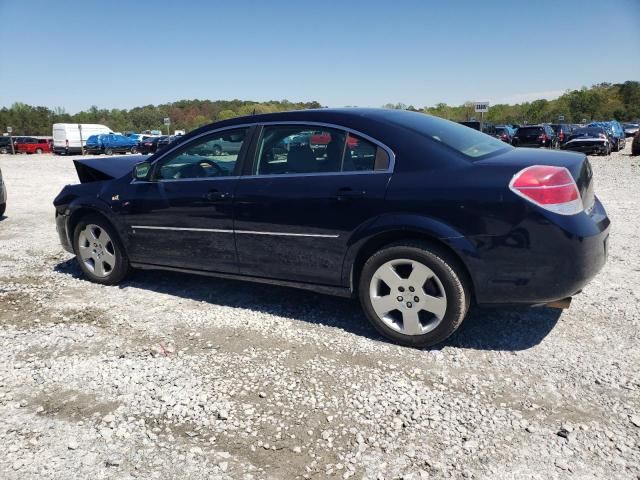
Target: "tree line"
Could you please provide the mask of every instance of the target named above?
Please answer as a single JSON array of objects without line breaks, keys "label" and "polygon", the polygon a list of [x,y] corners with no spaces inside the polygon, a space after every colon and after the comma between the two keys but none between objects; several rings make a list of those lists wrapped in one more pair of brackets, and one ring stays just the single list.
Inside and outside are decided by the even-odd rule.
[{"label": "tree line", "polygon": [[[51,135],[52,123],[95,123],[107,125],[115,131],[167,130],[162,121],[167,116],[171,119],[171,129],[181,129],[189,131],[212,122],[246,115],[323,107],[319,102],[291,102],[287,100],[261,102],[237,100],[183,100],[167,104],[142,106],[129,109],[101,109],[95,106],[75,114],[70,114],[60,107],[52,109],[42,106],[33,106],[17,102],[10,107],[0,108],[0,129],[4,132],[7,126],[13,127],[13,135]],[[484,119],[489,122],[518,124],[549,122],[557,122],[562,114],[566,123],[579,123],[584,121],[616,119],[622,121],[640,119],[640,81],[627,81],[619,84],[603,83],[587,88],[569,91],[554,100],[543,99],[511,105],[507,104],[493,104]],[[400,103],[383,105],[387,108],[404,109],[430,114],[455,121],[465,121],[475,117],[473,102],[466,102],[462,105],[452,106],[442,103],[429,107],[418,108]]]},{"label": "tree line", "polygon": [[[575,90],[569,90],[556,99],[552,100],[541,99],[512,105],[506,104],[496,104],[491,106],[485,117],[485,121],[497,124],[516,124],[557,123],[562,115],[565,123],[580,123],[595,120],[611,120],[628,121],[640,119],[640,81],[627,81],[619,84],[603,83]],[[466,102],[462,105],[451,106],[441,102],[435,106],[418,109],[410,105],[398,104],[386,104],[386,108],[397,108],[418,111],[455,121],[467,121],[474,117],[480,117],[474,110],[474,102]]]}]

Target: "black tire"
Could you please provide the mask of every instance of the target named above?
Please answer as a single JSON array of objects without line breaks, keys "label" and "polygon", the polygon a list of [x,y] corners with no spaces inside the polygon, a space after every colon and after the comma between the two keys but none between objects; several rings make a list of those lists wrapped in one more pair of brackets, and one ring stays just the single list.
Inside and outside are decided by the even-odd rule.
[{"label": "black tire", "polygon": [[[465,317],[469,307],[470,299],[469,287],[467,277],[458,261],[442,249],[425,242],[413,241],[406,241],[389,245],[372,255],[365,263],[361,272],[358,289],[359,298],[363,309],[366,315],[378,332],[395,342],[402,345],[419,348],[432,346],[445,340],[458,329]],[[408,259],[420,262],[431,270],[439,279],[446,295],[447,304],[444,316],[438,325],[432,330],[424,334],[414,335],[408,335],[397,331],[385,324],[375,311],[372,305],[369,293],[373,276],[380,266],[395,259]],[[396,293],[390,291],[390,296]]]},{"label": "black tire", "polygon": [[1,205],[0,203],[0,217],[4,216],[4,214],[6,210],[6,203],[2,203]]},{"label": "black tire", "polygon": [[111,148],[107,148],[104,150],[104,154],[107,155],[113,155],[113,150]]},{"label": "black tire", "polygon": [[[93,282],[106,285],[113,285],[122,281],[130,273],[130,267],[128,257],[119,236],[113,227],[103,216],[96,214],[88,214],[80,219],[75,227],[73,235],[73,248],[79,265],[86,277]],[[112,252],[116,259],[115,264],[106,276],[97,276],[81,259],[79,242],[81,233],[88,225],[95,225],[102,229],[107,233],[111,240]]]},{"label": "black tire", "polygon": [[137,148],[136,147],[132,147],[130,151],[131,154],[137,154],[138,152]]},{"label": "black tire", "polygon": [[3,147],[1,148],[0,149],[0,154],[7,154],[8,152],[7,148]]}]

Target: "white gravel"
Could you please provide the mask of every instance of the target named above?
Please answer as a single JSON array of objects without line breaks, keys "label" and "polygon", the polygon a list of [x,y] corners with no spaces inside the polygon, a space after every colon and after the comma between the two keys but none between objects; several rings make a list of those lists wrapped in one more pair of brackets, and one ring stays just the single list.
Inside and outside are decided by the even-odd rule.
[{"label": "white gravel", "polygon": [[627,151],[592,159],[598,193],[613,220],[609,261],[604,269],[565,312],[548,309],[475,310],[452,339],[438,349],[421,351],[394,346],[375,335],[355,302],[288,289],[160,272],[139,272],[121,287],[105,287],[85,282],[70,255],[60,248],[55,230],[52,200],[65,183],[77,182],[71,158],[49,156],[0,156],[0,164],[9,193],[7,217],[0,222],[0,449],[0,478],[146,478],[472,478],[640,478],[640,356],[638,347],[640,315],[640,157],[631,157]]}]

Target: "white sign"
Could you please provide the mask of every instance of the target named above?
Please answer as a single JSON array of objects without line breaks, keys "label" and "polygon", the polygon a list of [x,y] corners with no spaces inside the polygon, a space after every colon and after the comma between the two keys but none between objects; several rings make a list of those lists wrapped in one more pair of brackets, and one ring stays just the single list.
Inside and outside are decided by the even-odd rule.
[{"label": "white sign", "polygon": [[565,116],[563,115],[559,115],[558,119],[559,121],[563,121],[565,120]]},{"label": "white sign", "polygon": [[489,108],[489,102],[474,102],[475,106],[475,112],[481,113],[480,112],[484,113],[488,112]]},{"label": "white sign", "polygon": [[164,118],[164,125],[168,125],[166,126],[170,125],[171,121],[170,123],[170,119],[171,118],[168,117]]},{"label": "white sign", "polygon": [[12,127],[8,126],[7,126],[6,130],[8,133],[12,133]]}]

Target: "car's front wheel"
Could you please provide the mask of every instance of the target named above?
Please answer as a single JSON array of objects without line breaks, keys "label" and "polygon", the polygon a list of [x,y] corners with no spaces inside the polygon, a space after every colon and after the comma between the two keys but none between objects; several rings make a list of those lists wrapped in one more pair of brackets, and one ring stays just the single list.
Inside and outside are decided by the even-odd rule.
[{"label": "car's front wheel", "polygon": [[367,316],[375,328],[381,333],[399,344],[415,347],[427,347],[441,342],[450,336],[461,324],[466,315],[470,301],[467,283],[458,263],[444,251],[427,243],[417,242],[403,242],[388,246],[374,254],[366,261],[360,277],[359,288],[360,301]]},{"label": "car's front wheel", "polygon": [[84,273],[91,281],[107,285],[118,284],[128,273],[130,268],[128,258],[116,232],[106,219],[98,215],[88,215],[80,220],[74,229],[74,250],[80,266]]}]

